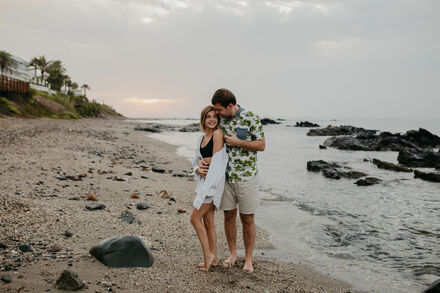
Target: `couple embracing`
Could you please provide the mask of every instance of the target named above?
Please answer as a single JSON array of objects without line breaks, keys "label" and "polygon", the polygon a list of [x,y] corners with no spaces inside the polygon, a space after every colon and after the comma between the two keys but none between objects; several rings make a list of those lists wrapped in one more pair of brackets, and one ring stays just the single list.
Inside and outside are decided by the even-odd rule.
[{"label": "couple embracing", "polygon": [[227,268],[233,267],[237,259],[236,248],[236,239],[237,235],[236,220],[238,210],[243,228],[243,237],[245,248],[245,263],[242,271],[249,273],[253,273],[252,257],[255,241],[255,230],[254,215],[258,206],[258,187],[257,152],[265,150],[265,142],[263,128],[258,116],[237,104],[234,94],[226,89],[219,89],[214,94],[211,101],[212,105],[206,107],[202,110],[200,122],[203,135],[199,138],[193,164],[194,170],[199,180],[196,190],[197,194],[193,203],[194,208],[190,220],[195,229],[202,247],[203,257],[203,262],[198,265],[201,269],[206,271],[220,263],[217,254],[215,225],[214,221],[214,212],[219,209],[224,211],[224,227],[230,254],[230,256],[220,264]]}]

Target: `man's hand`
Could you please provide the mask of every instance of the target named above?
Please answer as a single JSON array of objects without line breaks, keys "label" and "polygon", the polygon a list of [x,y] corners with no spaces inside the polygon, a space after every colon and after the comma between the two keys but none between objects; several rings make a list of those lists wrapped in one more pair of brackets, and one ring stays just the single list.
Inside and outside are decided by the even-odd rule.
[{"label": "man's hand", "polygon": [[241,146],[242,140],[241,140],[234,134],[230,132],[228,132],[224,137],[225,142],[227,146]]}]

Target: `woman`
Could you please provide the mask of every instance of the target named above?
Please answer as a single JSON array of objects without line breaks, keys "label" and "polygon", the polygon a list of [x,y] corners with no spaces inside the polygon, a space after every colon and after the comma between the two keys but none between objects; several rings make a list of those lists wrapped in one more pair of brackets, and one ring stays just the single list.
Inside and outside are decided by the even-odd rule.
[{"label": "woman", "polygon": [[[216,114],[212,106],[206,106],[201,113],[200,123],[201,129],[204,134],[199,138],[193,163],[196,175],[199,180],[196,190],[197,194],[193,203],[194,208],[190,218],[191,223],[196,231],[202,248],[203,256],[203,262],[198,265],[203,271],[208,271],[211,265],[217,266],[218,262],[216,243],[216,234],[214,224],[214,211],[219,207],[225,183],[225,171],[228,159],[223,139],[223,133],[218,129],[220,117]],[[200,159],[209,164],[209,170],[205,171],[199,168],[197,163]]]}]

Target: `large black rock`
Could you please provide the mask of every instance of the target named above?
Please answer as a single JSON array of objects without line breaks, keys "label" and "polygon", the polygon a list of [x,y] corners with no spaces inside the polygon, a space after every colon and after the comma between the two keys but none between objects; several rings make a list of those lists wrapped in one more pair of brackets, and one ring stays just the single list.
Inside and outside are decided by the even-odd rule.
[{"label": "large black rock", "polygon": [[424,292],[425,293],[440,293],[440,279],[436,281],[429,286]]},{"label": "large black rock", "polygon": [[279,124],[281,123],[274,120],[267,118],[262,118],[264,119],[260,119],[260,120],[263,125],[272,124]]},{"label": "large black rock", "polygon": [[414,170],[414,178],[419,178],[423,180],[434,182],[440,182],[440,174],[439,172],[435,173],[427,173],[416,170]]},{"label": "large black rock", "polygon": [[306,134],[309,136],[330,136],[351,135],[361,135],[368,136],[375,135],[377,131],[378,130],[369,130],[362,128],[347,125],[339,126],[335,126],[329,125],[325,128],[317,129],[312,129]]},{"label": "large black rock", "polygon": [[295,128],[296,127],[308,127],[306,128],[313,127],[320,127],[320,125],[318,124],[307,121],[299,121],[301,122],[296,122]]},{"label": "large black rock", "polygon": [[440,152],[435,152],[431,150],[422,149],[418,149],[412,148],[414,149],[405,149],[399,152],[398,158],[398,162],[403,165],[410,167],[424,167],[433,168],[440,164]]},{"label": "large black rock", "polygon": [[382,161],[377,159],[373,159],[373,164],[374,164],[379,168],[393,171],[400,172],[412,172],[412,169],[407,168],[403,166],[398,165],[388,162]]},{"label": "large black rock", "polygon": [[375,177],[365,177],[367,178],[357,180],[354,184],[355,184],[359,186],[368,186],[380,183],[382,180]]},{"label": "large black rock", "polygon": [[334,179],[338,180],[342,178],[354,179],[358,179],[362,177],[367,176],[365,173],[351,170],[346,171],[342,169],[351,169],[347,167],[343,168],[336,163],[331,163],[321,160],[317,160],[315,161],[307,161],[307,170],[313,172],[320,172],[321,170],[323,176],[327,178]]},{"label": "large black rock", "polygon": [[141,237],[133,235],[125,235],[123,236],[116,236],[108,238],[102,241],[97,245],[91,248],[89,252],[100,261],[104,264],[111,267],[151,267],[153,263],[153,256]]}]

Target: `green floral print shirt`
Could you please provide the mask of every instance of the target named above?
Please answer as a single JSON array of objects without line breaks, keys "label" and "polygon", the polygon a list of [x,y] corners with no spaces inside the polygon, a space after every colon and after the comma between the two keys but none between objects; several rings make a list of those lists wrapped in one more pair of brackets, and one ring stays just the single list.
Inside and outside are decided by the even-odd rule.
[{"label": "green floral print shirt", "polygon": [[[235,134],[239,139],[250,141],[258,140],[264,138],[263,126],[258,115],[256,115],[252,112],[241,107],[234,117],[223,118],[220,124],[220,128],[224,134],[230,132]],[[257,163],[257,152],[248,150],[234,146],[227,146],[227,151],[229,158],[226,173],[226,178],[229,183],[245,182],[258,174]]]}]

